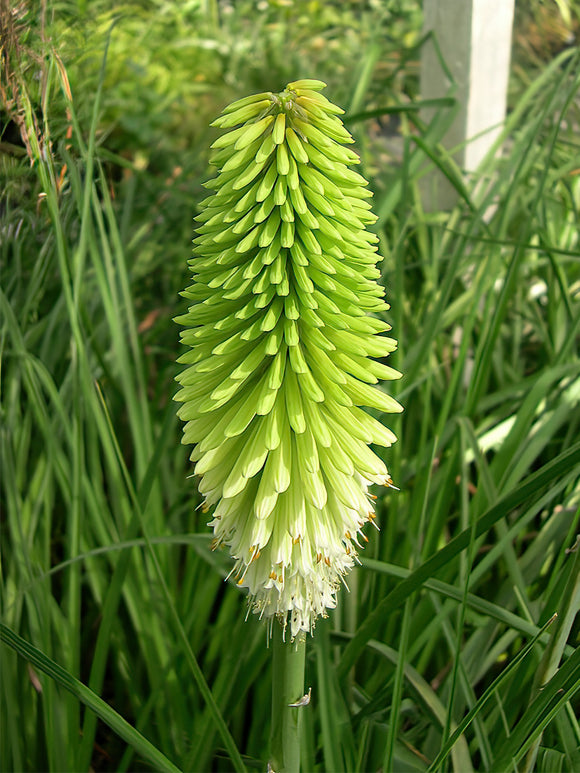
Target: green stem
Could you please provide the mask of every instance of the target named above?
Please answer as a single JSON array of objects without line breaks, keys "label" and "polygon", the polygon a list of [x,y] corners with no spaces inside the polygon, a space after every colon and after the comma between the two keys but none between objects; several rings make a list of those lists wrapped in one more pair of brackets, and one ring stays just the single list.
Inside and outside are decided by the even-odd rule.
[{"label": "green stem", "polygon": [[300,725],[305,706],[292,707],[288,705],[298,702],[304,696],[305,635],[301,632],[292,643],[288,635],[284,642],[282,627],[275,623],[273,627],[272,643],[273,657],[271,742],[271,753],[270,766],[274,773],[300,773]]}]

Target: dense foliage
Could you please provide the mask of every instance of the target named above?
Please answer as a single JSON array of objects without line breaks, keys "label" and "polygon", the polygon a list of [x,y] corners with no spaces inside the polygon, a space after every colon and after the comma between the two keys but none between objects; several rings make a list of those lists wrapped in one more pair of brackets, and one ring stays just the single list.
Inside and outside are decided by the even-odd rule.
[{"label": "dense foliage", "polygon": [[[0,266],[2,588],[0,766],[3,770],[199,770],[264,769],[267,756],[270,696],[270,661],[264,626],[246,613],[242,591],[224,580],[232,565],[226,553],[210,551],[211,536],[183,446],[174,403],[178,330],[172,318],[187,308],[176,299],[185,282],[193,215],[200,211],[210,143],[218,136],[208,123],[232,99],[306,77],[324,79],[332,101],[341,105],[373,191],[382,281],[392,308],[379,314],[401,343],[388,361],[405,376],[389,386],[406,411],[388,421],[399,440],[390,450],[375,447],[401,491],[375,488],[378,523],[336,611],[317,625],[305,665],[313,696],[304,721],[303,770],[514,770],[574,771],[579,768],[580,727],[573,706],[580,682],[579,628],[580,552],[575,544],[580,516],[580,366],[577,343],[580,324],[579,57],[562,33],[551,50],[517,47],[503,155],[487,159],[476,177],[465,181],[439,143],[447,106],[427,126],[419,118],[417,72],[421,22],[418,2],[201,2],[3,3]],[[420,180],[435,163],[458,190],[453,212],[423,211]],[[573,4],[558,0],[562,29],[578,29]]]}]

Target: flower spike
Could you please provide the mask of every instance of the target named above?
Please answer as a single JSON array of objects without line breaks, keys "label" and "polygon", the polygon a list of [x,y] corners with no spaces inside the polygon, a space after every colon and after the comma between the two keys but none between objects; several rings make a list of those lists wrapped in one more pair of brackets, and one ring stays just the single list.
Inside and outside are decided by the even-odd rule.
[{"label": "flower spike", "polygon": [[214,193],[203,201],[191,265],[193,284],[182,294],[192,302],[189,312],[178,319],[188,351],[179,360],[186,366],[179,376],[179,417],[185,422],[183,443],[195,445],[192,455],[205,509],[213,507],[214,548],[225,543],[235,562],[233,572],[239,585],[248,588],[251,608],[263,618],[278,617],[294,637],[301,631],[312,631],[317,617],[336,605],[336,593],[355,562],[364,524],[375,520],[371,483],[395,488],[385,465],[368,445],[390,446],[396,437],[363,407],[393,414],[403,408],[377,385],[378,381],[399,378],[400,374],[380,361],[397,347],[381,314],[389,308],[378,283],[376,236],[366,228],[376,222],[366,198],[372,196],[363,177],[347,167],[358,162],[357,154],[343,145],[354,141],[338,117],[343,111],[319,93],[326,85],[319,80],[295,80],[280,94],[263,93],[241,99],[226,108],[213,125],[228,130],[212,145],[218,175],[205,185]]}]

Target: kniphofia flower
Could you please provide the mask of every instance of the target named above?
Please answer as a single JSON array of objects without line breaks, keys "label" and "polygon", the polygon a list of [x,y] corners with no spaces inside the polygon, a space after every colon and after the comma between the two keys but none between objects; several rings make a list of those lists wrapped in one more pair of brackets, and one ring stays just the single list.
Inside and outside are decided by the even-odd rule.
[{"label": "kniphofia flower", "polygon": [[281,94],[260,93],[228,105],[213,125],[229,130],[212,145],[218,175],[206,184],[213,193],[202,202],[192,260],[193,283],[183,294],[193,305],[179,320],[187,353],[179,360],[187,366],[179,376],[179,415],[185,422],[183,443],[195,445],[192,456],[206,508],[213,508],[214,546],[228,545],[239,586],[247,587],[254,612],[290,623],[292,638],[301,630],[312,631],[316,618],[335,606],[337,590],[355,561],[363,526],[375,517],[370,484],[393,485],[385,464],[369,445],[388,446],[397,438],[364,408],[380,412],[400,412],[401,406],[377,385],[378,381],[398,378],[400,374],[380,361],[397,347],[382,316],[388,307],[378,280],[376,236],[366,228],[374,222],[366,180],[348,167],[360,160],[345,144],[354,141],[338,117],[343,111],[319,93],[326,84],[313,80],[291,82]]}]

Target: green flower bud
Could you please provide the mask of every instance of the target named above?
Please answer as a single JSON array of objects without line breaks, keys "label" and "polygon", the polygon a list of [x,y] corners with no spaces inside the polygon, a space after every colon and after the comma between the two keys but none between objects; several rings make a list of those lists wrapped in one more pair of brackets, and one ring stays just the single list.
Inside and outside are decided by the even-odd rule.
[{"label": "green flower bud", "polygon": [[212,145],[218,176],[205,185],[214,192],[202,204],[191,267],[194,283],[182,294],[193,302],[188,313],[179,318],[188,352],[179,359],[186,367],[179,377],[179,417],[185,422],[183,443],[195,445],[192,456],[206,508],[213,508],[214,546],[227,545],[235,562],[233,570],[240,586],[249,588],[251,608],[262,617],[290,622],[292,638],[301,630],[312,631],[317,617],[336,605],[336,591],[355,562],[363,525],[375,518],[369,484],[393,485],[386,466],[368,445],[389,446],[397,438],[363,408],[399,413],[401,406],[377,386],[378,380],[399,378],[401,374],[375,359],[385,357],[397,347],[380,315],[388,308],[377,280],[377,237],[365,228],[376,220],[366,199],[372,195],[364,178],[347,167],[359,158],[343,144],[354,141],[337,116],[343,111],[321,95],[322,81],[305,80],[292,83],[280,94],[263,93],[236,101],[213,124],[229,130]]}]

